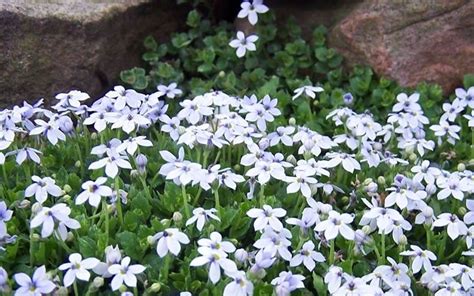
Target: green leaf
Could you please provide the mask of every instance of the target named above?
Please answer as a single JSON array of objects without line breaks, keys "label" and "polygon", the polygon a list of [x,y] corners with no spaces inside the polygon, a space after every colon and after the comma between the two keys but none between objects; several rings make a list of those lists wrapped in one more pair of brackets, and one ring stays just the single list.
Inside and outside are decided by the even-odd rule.
[{"label": "green leaf", "polygon": [[158,45],[153,36],[150,35],[145,38],[144,43],[145,48],[151,51],[155,51],[157,49]]},{"label": "green leaf", "polygon": [[135,260],[139,260],[143,257],[144,253],[144,251],[141,247],[138,236],[134,233],[127,231],[126,231],[117,235],[119,244],[121,245],[124,250],[125,254],[126,254]]},{"label": "green leaf", "polygon": [[317,274],[313,272],[312,274],[313,280],[313,285],[316,291],[317,291],[317,295],[324,296],[328,295],[327,294],[327,290],[323,280],[322,277]]},{"label": "green leaf", "polygon": [[189,12],[187,17],[186,24],[192,28],[194,28],[198,27],[201,20],[201,16],[198,11],[194,9],[195,10],[193,10]]},{"label": "green leaf", "polygon": [[82,237],[78,239],[79,243],[79,248],[81,255],[85,258],[90,257],[94,257],[96,256],[95,253],[97,249],[96,242],[92,239],[91,238],[86,236],[87,237]]}]

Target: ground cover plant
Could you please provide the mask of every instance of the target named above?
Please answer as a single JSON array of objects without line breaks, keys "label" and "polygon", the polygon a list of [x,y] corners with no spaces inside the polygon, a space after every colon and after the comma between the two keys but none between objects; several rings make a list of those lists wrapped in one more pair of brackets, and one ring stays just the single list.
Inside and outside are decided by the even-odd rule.
[{"label": "ground cover plant", "polygon": [[215,27],[196,10],[190,11],[187,22],[191,30],[174,35],[168,44],[157,44],[151,37],[145,40],[148,69],[136,68],[122,72],[122,78],[129,86],[118,86],[93,102],[87,93],[76,90],[56,95],[57,102],[49,109],[41,100],[1,111],[0,263],[0,289],[4,294],[29,295],[115,295],[359,295],[473,295],[474,177],[472,172],[474,153],[474,83],[469,74],[455,93],[445,98],[438,86],[423,84],[416,89],[405,89],[384,78],[377,78],[370,69],[359,67],[348,73],[341,68],[342,58],[325,44],[325,28],[315,28],[312,40],[304,40],[293,22],[278,30],[270,10],[259,1],[243,4],[239,16],[255,26],[255,35],[236,31],[226,22]]}]

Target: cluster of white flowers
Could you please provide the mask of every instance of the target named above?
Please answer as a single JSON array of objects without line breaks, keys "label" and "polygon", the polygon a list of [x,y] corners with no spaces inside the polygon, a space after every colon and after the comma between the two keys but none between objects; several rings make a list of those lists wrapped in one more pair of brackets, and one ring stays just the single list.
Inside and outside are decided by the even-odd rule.
[{"label": "cluster of white flowers", "polygon": [[[421,284],[436,295],[473,295],[474,270],[461,262],[434,265],[442,255],[434,253],[432,237],[435,232],[452,242],[466,258],[474,255],[474,174],[463,164],[458,171],[450,171],[444,166],[424,158],[440,146],[457,144],[463,125],[473,127],[474,88],[456,90],[456,100],[443,105],[444,112],[438,124],[431,125],[422,108],[419,94],[399,94],[386,123],[380,123],[368,112],[359,114],[347,107],[334,110],[326,117],[344,132],[326,135],[306,127],[293,124],[276,126],[275,119],[281,115],[277,100],[267,95],[260,99],[255,95],[238,97],[215,91],[182,100],[175,115],[168,114],[167,100],[183,94],[174,83],[167,86],[161,85],[155,93],[147,95],[118,86],[90,106],[82,104],[90,97],[79,90],[57,95],[56,113],[42,107],[42,101],[0,112],[0,147],[1,163],[14,154],[18,166],[29,160],[41,164],[41,152],[35,148],[11,146],[18,136],[33,136],[42,147],[46,142],[55,145],[93,127],[102,142],[89,151],[94,160],[88,167],[99,177],[83,182],[74,201],[76,206],[83,207],[86,202],[96,210],[109,211],[107,205],[116,203],[116,215],[120,215],[121,204],[126,202],[127,191],[119,189],[119,176],[129,172],[146,173],[147,157],[142,150],[153,146],[153,142],[141,133],[156,125],[176,143],[178,155],[166,150],[158,151],[164,162],[158,174],[183,188],[184,213],[191,208],[193,214],[187,213],[185,225],[173,225],[149,237],[149,244],[156,244],[157,256],[181,255],[182,248],[193,248],[188,230],[195,224],[199,234],[210,235],[196,240],[198,247],[190,266],[207,269],[210,281],[215,284],[226,276],[224,295],[252,295],[254,286],[253,280],[264,278],[272,266],[283,266],[287,268],[270,281],[278,295],[287,295],[296,289],[304,288],[305,278],[303,271],[313,272],[319,264],[329,267],[323,279],[332,295],[412,295],[413,275],[419,277]],[[35,199],[29,224],[32,232],[41,225],[41,238],[49,238],[54,232],[62,244],[71,234],[69,229],[79,229],[81,225],[72,215],[64,191],[53,178],[33,175],[31,184],[24,189],[24,197]],[[115,291],[123,285],[137,287],[137,275],[145,272],[145,266],[135,264],[116,247],[109,246],[105,251],[106,263],[74,253],[57,269],[66,271],[62,281],[67,288],[77,280],[90,281],[90,270],[104,278],[111,278],[111,288]],[[253,222],[256,237],[249,249],[236,249],[235,243],[218,232],[206,230],[211,223],[219,223],[222,218],[218,195],[221,188],[245,191],[255,206],[246,212]],[[32,279],[22,272],[13,276],[18,285],[17,294],[22,295],[28,292],[49,293],[56,288],[42,265],[36,269]],[[337,264],[346,254],[368,254],[375,251],[379,265],[359,278],[345,272]],[[281,183],[294,201],[296,210],[290,211],[265,200],[265,187]],[[205,208],[188,204],[185,189],[192,186],[216,194],[215,208]],[[13,213],[4,201],[0,201],[0,240],[2,244],[12,242],[6,226]],[[257,13],[264,13],[266,6],[256,0],[252,4],[244,2],[239,17],[248,17],[252,25],[257,22]],[[222,168],[218,159],[225,148],[243,151],[240,158],[230,154],[228,161],[239,166]],[[312,98],[323,89],[304,85],[295,91],[295,98],[304,93]],[[388,168],[395,168],[379,181],[354,179],[354,175],[382,174]],[[387,239],[394,242],[399,262],[385,255]],[[426,241],[409,242],[408,238],[415,228],[426,234]],[[342,210],[333,199],[346,194],[351,196]],[[184,159],[194,151],[202,152],[198,162]],[[351,177],[353,188],[342,187],[342,179]],[[214,161],[208,158],[213,150],[217,151]],[[363,212],[356,212],[355,207],[367,206]],[[0,269],[0,279],[8,277]],[[411,267],[402,262],[407,256]],[[388,149],[398,149],[398,156]],[[392,183],[385,188],[385,178]]]}]

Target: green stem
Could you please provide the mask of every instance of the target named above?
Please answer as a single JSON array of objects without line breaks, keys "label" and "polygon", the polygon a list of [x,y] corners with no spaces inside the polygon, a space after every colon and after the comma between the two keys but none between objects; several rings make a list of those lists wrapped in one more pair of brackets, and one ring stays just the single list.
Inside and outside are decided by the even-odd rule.
[{"label": "green stem", "polygon": [[120,186],[120,181],[118,177],[116,177],[115,180],[115,188],[117,196],[116,205],[117,213],[119,222],[119,226],[122,227],[123,223],[123,218],[121,201],[119,188]]},{"label": "green stem", "polygon": [[446,242],[447,238],[446,231],[442,234],[443,237],[441,242],[439,246],[438,253],[440,254],[438,260],[439,264],[441,264],[444,259],[445,252],[446,246]]},{"label": "green stem", "polygon": [[202,191],[202,187],[200,187],[199,186],[198,191],[195,197],[192,206],[193,204],[193,208],[194,207],[198,204],[200,195],[201,195]]},{"label": "green stem", "polygon": [[108,245],[109,233],[109,215],[107,207],[107,204],[105,200],[103,200],[102,203],[103,210],[105,217],[105,223],[106,241],[106,246]]},{"label": "green stem", "polygon": [[185,220],[189,219],[191,216],[190,210],[189,208],[187,195],[185,186],[183,185],[181,186],[182,194],[183,204],[185,215]]},{"label": "green stem", "polygon": [[150,201],[152,200],[152,197],[149,189],[146,183],[145,176],[141,174],[140,175],[140,180],[142,184],[142,186]]},{"label": "green stem", "polygon": [[427,245],[427,249],[430,250],[431,250],[432,233],[431,229],[430,227],[425,225],[426,237]]},{"label": "green stem", "polygon": [[4,182],[7,186],[8,188],[8,176],[6,171],[5,164],[2,165],[2,170],[3,174]]},{"label": "green stem", "polygon": [[373,248],[376,255],[378,264],[381,265],[382,259],[380,258],[382,258],[378,249],[376,242],[374,240],[373,244]]},{"label": "green stem", "polygon": [[79,295],[77,284],[75,280],[73,283],[74,294],[75,296],[79,296],[80,294]]},{"label": "green stem", "polygon": [[217,186],[214,190],[215,206],[216,209],[219,214],[220,217],[221,215],[221,209],[218,190]]},{"label": "green stem", "polygon": [[30,266],[33,267],[34,265],[34,250],[33,237],[33,233],[34,233],[33,229],[30,229],[29,244],[29,250],[30,262]]},{"label": "green stem", "polygon": [[385,251],[386,251],[385,248],[385,238],[386,236],[384,232],[381,236],[381,263],[379,264],[385,264],[385,259],[386,261],[385,256],[386,258]]},{"label": "green stem", "polygon": [[334,264],[335,258],[335,239],[332,239],[330,242],[329,260],[329,264],[330,266]]},{"label": "green stem", "polygon": [[260,188],[259,197],[260,208],[261,206],[262,208],[265,203],[265,198],[264,191],[265,185],[262,184]]}]

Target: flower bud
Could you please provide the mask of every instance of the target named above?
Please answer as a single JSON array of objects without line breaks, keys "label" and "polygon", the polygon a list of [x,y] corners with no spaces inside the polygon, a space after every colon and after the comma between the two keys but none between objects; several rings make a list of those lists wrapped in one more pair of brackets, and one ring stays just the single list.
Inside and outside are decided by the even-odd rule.
[{"label": "flower bud", "polygon": [[347,196],[343,196],[342,199],[341,199],[344,204],[347,204],[349,202],[350,198]]},{"label": "flower bud", "polygon": [[178,129],[178,133],[181,135],[185,133],[186,129],[184,126],[179,126]]},{"label": "flower bud", "polygon": [[368,225],[366,225],[362,227],[362,230],[365,234],[369,235],[372,231],[371,227]]},{"label": "flower bud", "polygon": [[150,288],[150,291],[156,293],[160,291],[161,289],[161,284],[159,283],[153,283]]},{"label": "flower bud", "polygon": [[137,169],[140,174],[142,174],[146,172],[146,168],[148,161],[147,157],[143,154],[138,154],[136,158]]},{"label": "flower bud", "polygon": [[351,106],[354,100],[353,95],[350,93],[345,93],[343,96],[343,100],[345,105],[349,106],[350,104]]},{"label": "flower bud", "polygon": [[366,178],[363,183],[364,186],[366,186],[374,181],[373,180],[372,178]]},{"label": "flower bud", "polygon": [[74,234],[72,232],[68,232],[67,234],[66,241],[70,242],[73,241],[74,241],[75,237],[74,239]]},{"label": "flower bud", "polygon": [[428,206],[427,206],[423,208],[422,211],[423,215],[426,217],[432,217],[434,213],[432,208]]},{"label": "flower bud", "polygon": [[75,167],[78,168],[82,167],[80,166],[82,165],[80,160],[77,160],[75,163]]},{"label": "flower bud", "polygon": [[127,287],[126,286],[122,284],[119,289],[120,293],[123,293],[127,291]]},{"label": "flower bud", "polygon": [[155,238],[154,240],[153,236],[148,236],[147,239],[147,241],[149,245],[153,245],[155,242]]},{"label": "flower bud", "polygon": [[240,262],[243,263],[248,259],[248,252],[246,250],[242,249],[237,249],[234,254],[235,259]]},{"label": "flower bud", "polygon": [[382,143],[378,142],[375,142],[373,145],[374,150],[378,151],[382,151],[383,147]]},{"label": "flower bud", "polygon": [[29,208],[31,204],[31,202],[29,200],[25,199],[23,200],[19,203],[18,208],[23,209]]},{"label": "flower bud", "polygon": [[405,246],[406,245],[408,241],[406,236],[403,234],[402,234],[399,239],[399,243],[401,246]]},{"label": "flower bud", "polygon": [[467,213],[467,209],[464,207],[460,207],[458,210],[458,214],[461,216],[463,216]]},{"label": "flower bud", "polygon": [[296,125],[296,119],[292,117],[291,117],[288,122],[289,124],[289,125],[293,126]]},{"label": "flower bud", "polygon": [[31,240],[35,242],[40,241],[41,239],[40,235],[36,233],[33,233],[31,236]]},{"label": "flower bud", "polygon": [[176,223],[178,223],[182,221],[183,217],[183,215],[179,212],[174,212],[172,218],[172,220]]},{"label": "flower bud", "polygon": [[297,164],[297,160],[294,155],[290,154],[286,159],[286,161],[296,166]]},{"label": "flower bud", "polygon": [[416,161],[418,157],[417,156],[415,153],[411,153],[409,156],[409,160],[412,162]]},{"label": "flower bud", "polygon": [[225,76],[225,72],[224,71],[220,71],[218,74],[219,77],[222,78]]},{"label": "flower bud", "polygon": [[382,186],[386,184],[386,180],[385,180],[384,176],[379,176],[377,179],[377,183]]},{"label": "flower bud", "polygon": [[319,101],[318,100],[314,100],[313,102],[313,106],[318,106],[319,105]]},{"label": "flower bud", "polygon": [[135,178],[138,178],[140,175],[140,173],[138,172],[139,171],[134,169],[130,171],[130,174],[131,178],[137,179]]},{"label": "flower bud", "polygon": [[42,210],[43,207],[42,206],[39,202],[37,202],[33,204],[32,209],[32,214],[36,215],[38,213]]},{"label": "flower bud", "polygon": [[457,170],[460,172],[462,172],[466,170],[466,167],[464,163],[459,163],[457,167]]},{"label": "flower bud", "polygon": [[234,165],[233,169],[235,170],[233,171],[240,171],[241,167],[239,164],[235,164],[237,165]]},{"label": "flower bud", "polygon": [[169,219],[163,219],[159,222],[163,225],[168,225],[170,221]]},{"label": "flower bud", "polygon": [[90,134],[90,138],[93,140],[96,140],[98,138],[98,134],[95,132],[94,132]]},{"label": "flower bud", "polygon": [[469,166],[474,166],[474,159],[470,159],[469,162]]},{"label": "flower bud", "polygon": [[65,201],[70,201],[71,200],[71,196],[67,194],[65,195],[61,198]]},{"label": "flower bud", "polygon": [[215,230],[215,226],[212,224],[211,224],[208,226],[209,232],[213,232]]},{"label": "flower bud", "polygon": [[369,183],[365,188],[366,192],[371,193],[376,193],[378,189],[378,187],[377,183],[373,182]]},{"label": "flower bud", "polygon": [[65,184],[67,185],[64,185],[63,190],[64,192],[69,193],[72,189],[70,185],[69,184]]}]

